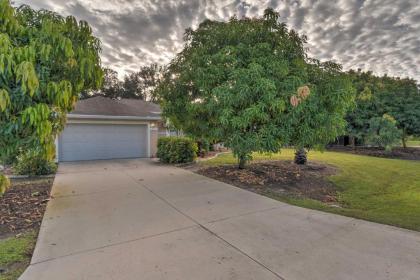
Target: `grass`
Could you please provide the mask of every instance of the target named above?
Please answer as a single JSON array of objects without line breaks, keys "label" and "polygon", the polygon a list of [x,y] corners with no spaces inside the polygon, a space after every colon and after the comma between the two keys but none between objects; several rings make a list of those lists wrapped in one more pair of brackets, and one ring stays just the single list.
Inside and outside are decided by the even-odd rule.
[{"label": "grass", "polygon": [[407,142],[407,146],[410,147],[420,147],[420,137],[416,137],[412,136],[408,138]]},{"label": "grass", "polygon": [[407,146],[410,147],[416,147],[416,146],[420,147],[420,140],[411,140],[407,141]]},{"label": "grass", "polygon": [[[329,178],[337,187],[339,194],[338,199],[342,208],[332,207],[319,201],[308,199],[300,199],[283,196],[267,192],[266,195],[281,201],[300,206],[367,220],[420,231],[420,161],[415,161],[388,159],[334,152],[309,152],[309,160],[327,163],[337,166],[340,171]],[[254,160],[289,160],[293,158],[293,150],[285,149],[280,153],[272,155],[254,154]],[[211,166],[225,164],[235,164],[236,161],[231,154],[225,154],[199,164]]]},{"label": "grass", "polygon": [[14,280],[19,278],[19,277],[30,263],[31,256],[35,245],[37,236],[35,232],[31,231],[32,232],[26,233],[19,237],[11,237],[6,239],[0,240],[0,267],[7,270],[5,273],[0,274],[0,280]]}]

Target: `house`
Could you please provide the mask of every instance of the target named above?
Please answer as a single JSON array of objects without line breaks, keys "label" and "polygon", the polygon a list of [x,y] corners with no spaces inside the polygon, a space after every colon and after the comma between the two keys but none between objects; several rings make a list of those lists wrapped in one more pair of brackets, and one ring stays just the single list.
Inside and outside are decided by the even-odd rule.
[{"label": "house", "polygon": [[161,110],[159,105],[141,100],[131,99],[112,99],[100,96],[78,101],[73,111],[67,115],[67,122],[63,131],[56,140],[56,157],[58,161],[72,161],[125,158],[146,158],[155,156],[157,149],[157,140],[159,135],[168,135],[161,118]]}]

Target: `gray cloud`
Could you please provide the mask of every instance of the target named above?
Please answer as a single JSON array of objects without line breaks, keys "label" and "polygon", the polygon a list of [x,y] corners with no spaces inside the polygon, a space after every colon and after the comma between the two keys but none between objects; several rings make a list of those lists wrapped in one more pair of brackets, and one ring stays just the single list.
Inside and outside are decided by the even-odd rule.
[{"label": "gray cloud", "polygon": [[28,4],[36,8],[46,8],[65,15],[71,14],[90,23],[96,36],[100,38],[103,44],[102,56],[104,65],[114,68],[122,75],[137,70],[140,66],[154,62],[162,64],[167,63],[182,47],[182,38],[185,28],[196,27],[203,19],[226,20],[233,15],[250,17],[260,16],[266,7],[272,7],[280,12],[281,20],[300,33],[308,36],[308,45],[311,55],[322,60],[334,60],[344,65],[345,69],[360,68],[380,74],[407,76],[420,80],[420,6],[417,0],[339,0],[333,1],[325,0],[156,0],[18,0],[16,4]]}]

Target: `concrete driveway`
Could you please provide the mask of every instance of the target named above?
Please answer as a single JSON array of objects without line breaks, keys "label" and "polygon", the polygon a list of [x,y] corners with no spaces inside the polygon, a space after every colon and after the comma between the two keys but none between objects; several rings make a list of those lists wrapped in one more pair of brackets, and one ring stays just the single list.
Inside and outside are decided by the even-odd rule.
[{"label": "concrete driveway", "polygon": [[53,199],[49,202],[31,264],[21,279],[61,279],[102,279],[179,279],[183,280],[220,279],[309,279],[313,280],[378,279],[407,279],[418,280],[420,276],[420,233],[292,206],[177,168],[161,165],[149,160],[120,160],[60,164],[53,188]]}]

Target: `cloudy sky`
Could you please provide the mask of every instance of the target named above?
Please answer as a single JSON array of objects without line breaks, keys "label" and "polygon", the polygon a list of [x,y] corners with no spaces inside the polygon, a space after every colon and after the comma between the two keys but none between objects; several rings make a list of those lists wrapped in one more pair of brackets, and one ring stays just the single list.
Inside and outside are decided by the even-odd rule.
[{"label": "cloudy sky", "polygon": [[161,64],[167,63],[182,47],[182,35],[186,27],[195,27],[206,18],[214,20],[228,20],[232,15],[253,17],[262,15],[265,8],[272,7],[279,12],[282,20],[300,33],[308,36],[308,45],[311,55],[322,60],[334,60],[344,65],[345,69],[359,68],[381,74],[414,78],[420,81],[420,0],[14,0],[15,5],[28,4],[35,8],[45,8],[66,15],[73,14],[77,19],[88,21],[92,27],[96,36],[100,38],[103,44],[102,63],[118,71],[121,77],[126,73],[138,70],[140,66],[155,62]]}]

